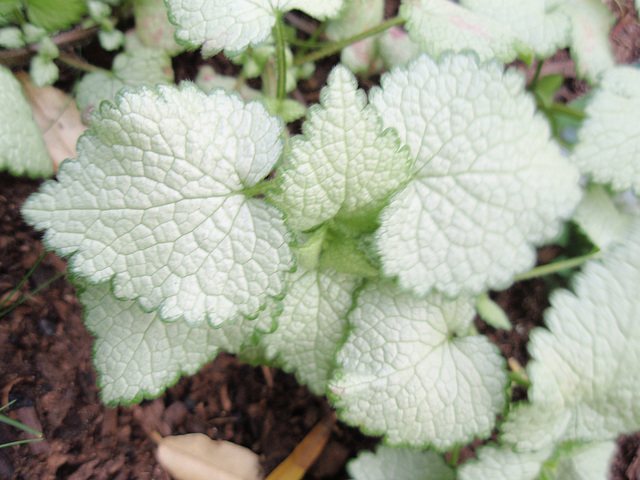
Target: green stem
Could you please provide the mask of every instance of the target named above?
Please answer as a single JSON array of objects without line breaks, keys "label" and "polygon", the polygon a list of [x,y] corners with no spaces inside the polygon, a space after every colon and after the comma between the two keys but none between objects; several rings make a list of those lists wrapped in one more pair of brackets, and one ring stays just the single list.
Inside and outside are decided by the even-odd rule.
[{"label": "green stem", "polygon": [[317,28],[315,30],[311,36],[304,43],[301,47],[302,47],[298,53],[301,56],[306,54],[310,49],[315,48],[320,48],[324,45],[318,41],[320,37],[328,25],[326,21]]},{"label": "green stem", "polygon": [[533,78],[528,87],[528,91],[532,92],[536,89],[544,61],[544,59],[540,59],[539,58],[537,67]]},{"label": "green stem", "polygon": [[509,371],[508,374],[509,379],[513,382],[518,384],[526,388],[527,388],[531,387],[531,383],[521,372]]},{"label": "green stem", "polygon": [[450,455],[449,462],[448,462],[450,466],[455,467],[457,466],[459,459],[460,449],[461,449],[460,445],[456,445],[452,450]]},{"label": "green stem", "polygon": [[6,308],[0,311],[0,317],[1,317],[12,311],[14,309],[34,296],[55,281],[65,275],[66,272],[61,272],[45,282],[37,288],[33,290],[30,294],[21,299],[17,302]]},{"label": "green stem", "polygon": [[600,251],[598,250],[582,256],[569,259],[533,268],[530,271],[515,277],[515,281],[521,281],[553,274],[563,270],[580,266],[588,260],[600,257]]},{"label": "green stem", "polygon": [[284,30],[282,17],[282,13],[279,13],[274,27],[274,34],[276,46],[276,58],[277,80],[276,98],[283,101],[286,97],[286,72],[287,68],[286,63],[286,47],[284,35]]},{"label": "green stem", "polygon": [[264,195],[268,191],[272,189],[276,186],[277,179],[270,179],[251,187],[243,190],[243,194],[247,197],[253,197],[259,195]]},{"label": "green stem", "polygon": [[560,114],[568,116],[574,118],[578,120],[582,120],[586,118],[586,114],[582,111],[565,104],[554,102],[547,109],[547,111],[553,114]]},{"label": "green stem", "polygon": [[393,26],[401,25],[406,21],[400,17],[394,17],[378,25],[346,39],[330,44],[323,48],[307,55],[300,56],[294,59],[293,65],[301,65],[308,62],[314,62],[318,60],[332,55],[339,52],[345,47],[351,44],[378,34]]},{"label": "green stem", "polygon": [[112,71],[104,69],[80,60],[69,55],[61,53],[57,58],[59,61],[79,70],[90,73],[93,72],[101,72],[110,76],[114,75]]},{"label": "green stem", "polygon": [[43,439],[41,438],[34,438],[32,439],[28,439],[1,444],[0,443],[0,448],[15,446],[23,444],[35,442],[40,441]]},{"label": "green stem", "polygon": [[9,300],[24,284],[32,274],[46,256],[47,252],[44,252],[36,261],[35,263],[27,273],[21,280],[18,285],[11,290],[9,294],[5,297],[4,301],[0,302],[0,311]]}]

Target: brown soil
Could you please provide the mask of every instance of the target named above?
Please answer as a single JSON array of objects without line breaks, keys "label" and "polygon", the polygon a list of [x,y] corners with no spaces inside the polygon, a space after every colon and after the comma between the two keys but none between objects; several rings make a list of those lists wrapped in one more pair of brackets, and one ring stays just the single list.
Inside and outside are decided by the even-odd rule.
[{"label": "brown soil", "polygon": [[[297,384],[293,377],[277,370],[256,368],[243,364],[230,355],[221,355],[195,375],[181,380],[158,399],[129,407],[108,408],[100,402],[91,356],[92,338],[83,326],[81,310],[72,287],[62,277],[0,318],[0,406],[15,401],[4,413],[44,433],[44,441],[0,450],[0,479],[98,479],[121,480],[170,479],[154,459],[155,446],[148,434],[155,430],[163,435],[202,432],[213,438],[229,440],[248,447],[260,455],[266,471],[271,471],[331,409],[325,399],[316,397]],[[25,276],[44,252],[41,236],[23,223],[18,211],[24,199],[38,188],[39,182],[14,178],[2,172],[0,181],[0,303]],[[543,325],[542,312],[548,305],[548,288],[542,280],[518,283],[493,297],[507,312],[514,325],[512,332],[496,331],[477,320],[478,329],[498,345],[506,358],[515,358],[523,367],[529,359],[526,346],[530,329]],[[333,430],[328,446],[305,478],[312,479],[346,479],[345,463],[361,449],[374,447],[377,441],[339,423]],[[633,18],[632,1],[621,2],[632,13],[618,14],[621,19],[611,36],[618,60],[628,63],[640,57],[640,28]],[[612,464],[610,478],[614,480],[640,480],[640,434],[620,437],[618,453]],[[24,298],[67,268],[65,262],[48,252],[17,294],[8,299],[7,306]],[[332,58],[321,65],[316,76],[303,84],[298,94],[309,103],[314,102],[331,64]],[[194,52],[177,57],[174,66],[178,78],[191,78],[200,59]],[[17,430],[0,423],[0,444],[27,437]],[[561,53],[544,65],[549,72],[567,70],[568,55]],[[570,98],[584,89],[584,84],[568,77],[562,97]],[[540,252],[545,261],[557,254],[553,249]],[[211,61],[223,70],[230,66]],[[527,392],[520,391],[513,394],[523,398]]]}]

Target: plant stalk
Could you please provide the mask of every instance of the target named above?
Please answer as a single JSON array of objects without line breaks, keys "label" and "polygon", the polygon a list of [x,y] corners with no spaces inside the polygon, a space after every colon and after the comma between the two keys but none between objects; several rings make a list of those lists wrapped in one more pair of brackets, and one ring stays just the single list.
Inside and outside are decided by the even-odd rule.
[{"label": "plant stalk", "polygon": [[536,267],[531,270],[530,271],[515,277],[515,281],[521,281],[557,273],[563,270],[580,266],[588,260],[600,257],[600,251],[598,250],[582,256],[581,256],[553,263]]},{"label": "plant stalk", "polygon": [[451,453],[448,464],[452,467],[456,467],[458,463],[459,459],[460,449],[461,449],[460,445],[456,445],[451,451]]},{"label": "plant stalk", "polygon": [[286,75],[287,71],[285,50],[286,48],[284,34],[284,28],[283,24],[282,13],[279,13],[274,27],[274,34],[276,46],[276,58],[277,80],[276,98],[283,101],[286,97]]},{"label": "plant stalk", "polygon": [[60,53],[57,59],[63,63],[76,69],[85,72],[89,73],[94,72],[99,72],[104,73],[110,76],[114,75],[112,71],[93,65],[66,54]]},{"label": "plant stalk", "polygon": [[309,54],[300,56],[294,59],[293,65],[301,65],[309,62],[313,62],[337,53],[347,46],[351,44],[383,32],[390,27],[401,25],[406,21],[404,19],[398,16],[387,20],[384,22],[376,26],[366,30],[358,34],[340,41],[332,43],[321,49]]}]

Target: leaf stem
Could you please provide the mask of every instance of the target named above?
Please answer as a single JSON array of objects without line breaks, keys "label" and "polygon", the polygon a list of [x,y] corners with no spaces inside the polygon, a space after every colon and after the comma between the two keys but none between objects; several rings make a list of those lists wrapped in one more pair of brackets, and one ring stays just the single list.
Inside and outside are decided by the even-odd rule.
[{"label": "leaf stem", "polygon": [[351,44],[372,36],[374,36],[393,26],[401,25],[406,21],[401,17],[397,16],[387,20],[384,22],[376,26],[366,30],[358,34],[340,41],[332,43],[321,49],[306,55],[300,56],[294,59],[293,65],[300,65],[309,62],[314,62],[318,60],[332,55],[339,52],[345,47]]},{"label": "leaf stem", "polygon": [[572,258],[549,264],[536,267],[531,270],[530,271],[515,277],[515,281],[521,281],[553,274],[566,269],[577,267],[591,259],[600,258],[600,251],[596,250],[582,256]]},{"label": "leaf stem", "polygon": [[582,111],[563,103],[554,102],[546,108],[548,112],[554,114],[560,114],[571,117],[578,120],[582,120],[586,118],[586,113]]},{"label": "leaf stem", "polygon": [[287,71],[285,50],[286,48],[284,34],[284,28],[283,24],[282,13],[279,12],[274,27],[274,34],[276,46],[276,58],[277,80],[276,98],[283,101],[286,97],[286,75]]},{"label": "leaf stem", "polygon": [[112,71],[93,65],[88,63],[66,54],[60,53],[57,59],[63,63],[77,69],[78,70],[90,73],[93,72],[99,72],[104,73],[110,76],[114,75]]},{"label": "leaf stem", "polygon": [[450,457],[448,462],[451,467],[456,467],[458,463],[459,459],[460,449],[461,449],[460,445],[456,445],[451,451]]},{"label": "leaf stem", "polygon": [[277,179],[269,179],[258,184],[252,187],[247,188],[242,191],[243,194],[248,197],[254,197],[260,195],[264,195],[268,191],[274,188],[277,183]]},{"label": "leaf stem", "polygon": [[539,59],[538,62],[534,76],[528,87],[529,92],[534,92],[537,86],[538,82],[544,62],[544,59]]}]

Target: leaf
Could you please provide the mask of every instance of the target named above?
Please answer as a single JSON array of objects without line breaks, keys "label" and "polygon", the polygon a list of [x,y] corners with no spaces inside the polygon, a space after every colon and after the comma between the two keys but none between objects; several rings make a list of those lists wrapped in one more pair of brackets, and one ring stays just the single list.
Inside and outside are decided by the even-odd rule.
[{"label": "leaf", "polygon": [[578,142],[571,157],[583,173],[591,174],[593,181],[610,184],[615,191],[622,191],[631,187],[640,194],[640,165],[638,158],[640,151],[640,70],[627,66],[619,66],[608,71],[604,76],[590,103],[586,107],[587,117],[578,133]]},{"label": "leaf", "polygon": [[536,480],[542,468],[542,463],[550,455],[550,449],[536,452],[516,452],[506,447],[500,447],[493,445],[488,445],[480,448],[477,453],[477,460],[471,460],[462,465],[458,471],[458,480],[475,480],[480,479],[503,480]]},{"label": "leaf", "polygon": [[389,282],[368,282],[358,296],[356,305],[348,317],[353,329],[337,356],[337,372],[329,383],[331,397],[341,419],[351,425],[358,425],[370,434],[384,434],[388,445],[405,445],[423,447],[430,444],[438,450],[447,450],[459,443],[465,443],[475,436],[482,437],[489,435],[495,423],[495,417],[505,407],[507,378],[504,369],[504,361],[496,347],[483,335],[466,336],[474,316],[473,300],[460,298],[450,302],[436,293],[422,300],[400,291]]},{"label": "leaf", "polygon": [[547,478],[554,480],[600,480],[607,478],[609,470],[609,464],[616,450],[616,443],[613,441],[597,442],[584,445],[580,445],[559,456],[555,469],[551,472]]},{"label": "leaf", "polygon": [[386,30],[378,37],[378,47],[380,56],[384,62],[388,69],[390,69],[395,66],[406,67],[410,61],[419,56],[420,52],[420,47],[415,42],[411,40],[406,32],[400,27],[395,26]]},{"label": "leaf", "polygon": [[[21,30],[16,27],[2,27],[0,30],[0,46],[7,49],[16,49],[24,47],[25,43],[23,39]],[[0,13],[2,8],[0,7]]]},{"label": "leaf", "polygon": [[165,437],[157,440],[158,444],[157,455],[159,463],[177,480],[262,480],[264,476],[259,460],[259,456],[250,450],[234,443],[220,440],[213,440],[201,433]]},{"label": "leaf", "polygon": [[482,294],[478,299],[476,304],[476,308],[479,315],[487,324],[497,329],[511,330],[512,326],[510,321],[503,309],[486,294]]},{"label": "leaf", "polygon": [[41,27],[49,32],[68,29],[72,25],[79,22],[86,11],[86,2],[83,0],[26,0],[26,10],[29,21],[37,26]]},{"label": "leaf", "polygon": [[357,277],[329,271],[322,271],[299,268],[291,277],[289,290],[282,302],[283,313],[278,317],[278,328],[272,333],[263,337],[260,342],[270,360],[277,358],[283,369],[290,372],[295,372],[299,381],[308,386],[310,390],[318,395],[323,395],[326,391],[327,382],[333,372],[335,365],[335,353],[346,335],[347,326],[346,315],[352,303],[352,295],[358,283]]},{"label": "leaf", "polygon": [[48,154],[40,131],[34,120],[32,112],[19,83],[8,68],[0,66],[0,170],[7,170],[13,175],[19,176],[25,174],[32,178],[41,177],[47,177],[53,175],[53,164]]},{"label": "leaf", "polygon": [[514,275],[531,269],[535,261],[535,246],[556,237],[564,219],[569,218],[581,195],[576,169],[567,162],[551,139],[548,124],[536,111],[533,100],[523,89],[524,79],[512,69],[504,73],[502,65],[495,63],[480,64],[473,55],[446,55],[437,63],[423,55],[403,70],[398,69],[382,77],[382,87],[371,91],[370,100],[383,120],[384,126],[397,129],[402,142],[407,143],[414,161],[411,180],[405,189],[395,195],[380,216],[381,226],[377,233],[377,243],[385,275],[398,276],[400,287],[422,296],[435,289],[449,296],[463,294],[478,295],[490,288],[498,289],[508,287]]},{"label": "leaf", "polygon": [[568,16],[558,4],[559,2],[547,0],[520,0],[516,2],[505,0],[462,0],[461,4],[477,14],[495,21],[503,25],[507,25],[510,30],[532,48],[538,58],[546,58],[552,56],[557,50],[568,46],[570,38],[571,24]]},{"label": "leaf", "polygon": [[258,46],[267,40],[279,14],[294,9],[300,10],[315,18],[322,20],[337,14],[344,0],[327,0],[320,2],[309,0],[236,0],[232,3],[225,0],[166,0],[170,21],[177,26],[176,40],[194,50],[202,44],[202,55],[206,57],[212,56],[224,49],[226,56],[238,55],[248,47]]},{"label": "leaf", "polygon": [[460,52],[465,51],[474,51],[482,61],[494,59],[507,63],[513,61],[519,56],[527,61],[531,59],[532,52],[530,47],[508,28],[502,24],[487,17],[479,15],[448,0],[405,0],[400,9],[400,15],[406,20],[405,27],[411,39],[420,45],[423,51],[436,58],[446,51]]},{"label": "leaf", "polygon": [[509,413],[506,420],[500,427],[501,432],[500,441],[517,452],[539,452],[552,449],[558,444],[564,435],[570,419],[570,414],[564,409],[551,409],[537,404],[519,403]]},{"label": "leaf", "polygon": [[640,311],[640,297],[636,294],[640,279],[640,222],[636,222],[625,241],[603,252],[602,261],[590,261],[576,277],[573,288],[575,294],[565,290],[555,291],[551,298],[551,308],[544,313],[548,329],[537,329],[532,332],[529,349],[533,358],[527,369],[534,388],[528,392],[531,402],[550,409],[568,409],[572,415],[565,437],[566,440],[597,441],[613,440],[620,434],[640,430],[640,377],[635,359],[640,357],[640,323],[637,316]]},{"label": "leaf", "polygon": [[599,185],[591,185],[586,188],[586,193],[582,201],[578,206],[573,219],[594,244],[601,250],[605,250],[627,237],[629,233],[628,229],[633,225],[634,216],[619,209],[604,188]]},{"label": "leaf", "polygon": [[167,8],[163,0],[134,0],[133,5],[133,11],[136,22],[136,34],[145,46],[165,50],[169,55],[173,56],[181,52],[183,48],[177,44],[174,38],[176,29],[174,25],[169,22]]},{"label": "leaf", "polygon": [[351,460],[347,465],[347,471],[354,480],[394,480],[398,479],[407,480],[452,480],[456,478],[454,471],[446,464],[443,456],[433,451],[420,451],[407,448],[393,448],[383,445],[379,445],[374,453],[366,451],[361,451],[356,459]]},{"label": "leaf", "polygon": [[212,325],[219,325],[240,315],[255,317],[268,298],[283,295],[285,273],[293,268],[293,256],[288,244],[293,240],[284,224],[282,213],[261,199],[251,198],[251,191],[273,168],[282,153],[281,122],[268,114],[260,103],[244,104],[239,98],[217,90],[208,96],[191,83],[178,88],[166,86],[118,94],[115,105],[105,102],[92,116],[92,128],[78,143],[78,159],[62,163],[57,182],[48,183],[24,204],[23,213],[26,219],[39,230],[46,230],[45,243],[63,256],[70,256],[70,270],[94,283],[111,282],[115,296],[124,300],[137,299],[144,311],[159,308],[160,318],[171,321],[183,318],[193,326],[208,318]]},{"label": "leaf", "polygon": [[73,99],[69,95],[58,89],[49,86],[41,88],[37,88],[26,74],[21,72],[17,76],[22,86],[25,95],[31,106],[35,120],[43,134],[43,138],[50,156],[56,169],[66,158],[74,158],[76,154],[76,144],[80,135],[87,129],[82,123],[80,114]]},{"label": "leaf", "polygon": [[93,286],[77,277],[74,281],[80,290],[79,299],[84,307],[84,321],[87,328],[96,339],[93,349],[94,366],[99,375],[99,383],[102,401],[108,405],[137,403],[143,399],[155,398],[184,375],[194,374],[206,363],[216,357],[221,349],[236,353],[246,344],[250,344],[252,336],[272,330],[272,318],[266,313],[257,320],[243,320],[215,329],[206,324],[191,327],[183,322],[163,322],[156,312],[144,312],[134,301],[119,301],[111,295],[107,284]]},{"label": "leaf", "polygon": [[571,52],[576,61],[576,67],[579,77],[585,77],[590,83],[597,83],[601,74],[614,67],[615,63],[609,42],[609,32],[615,21],[615,16],[601,0],[569,0],[558,3],[559,7],[569,18],[571,22]]},{"label": "leaf", "polygon": [[117,92],[124,87],[136,87],[144,85],[166,84],[173,82],[173,73],[169,56],[162,50],[147,48],[139,48],[132,51],[119,54],[115,58],[113,64],[113,73],[101,72],[88,73],[81,79],[76,88],[76,99],[79,109],[83,111],[99,106],[100,102],[104,100],[114,101]]},{"label": "leaf", "polygon": [[338,217],[347,223],[353,218],[377,214],[389,195],[407,179],[410,161],[407,150],[401,149],[396,133],[390,130],[382,131],[381,123],[374,109],[366,104],[366,95],[357,88],[355,77],[345,67],[337,66],[330,74],[327,86],[321,91],[321,105],[312,107],[308,113],[308,120],[303,127],[303,135],[292,138],[290,153],[280,178],[281,193],[270,198],[287,212],[287,222],[296,230],[308,230],[334,217]]}]

